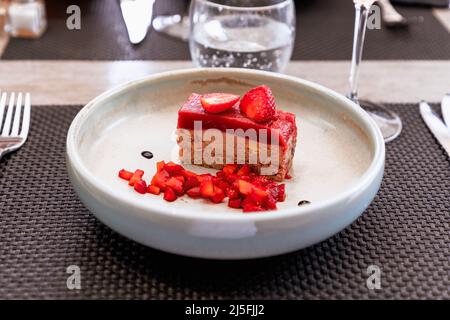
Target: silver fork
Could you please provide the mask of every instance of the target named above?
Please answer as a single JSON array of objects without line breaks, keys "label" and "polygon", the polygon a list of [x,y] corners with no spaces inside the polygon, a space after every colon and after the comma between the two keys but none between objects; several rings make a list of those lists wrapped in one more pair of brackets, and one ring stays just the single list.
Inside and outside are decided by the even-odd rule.
[{"label": "silver fork", "polygon": [[28,135],[30,122],[31,104],[30,94],[26,92],[25,97],[22,93],[18,93],[17,98],[15,93],[11,93],[9,97],[9,102],[7,106],[7,100],[8,96],[6,92],[3,92],[0,97],[0,160],[6,154],[14,151],[20,148],[26,141]]}]

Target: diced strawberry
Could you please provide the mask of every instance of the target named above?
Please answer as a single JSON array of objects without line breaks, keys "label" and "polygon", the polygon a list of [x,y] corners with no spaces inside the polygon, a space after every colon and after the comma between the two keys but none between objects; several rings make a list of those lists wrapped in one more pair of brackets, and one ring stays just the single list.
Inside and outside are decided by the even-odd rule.
[{"label": "diced strawberry", "polygon": [[151,181],[151,184],[159,187],[164,190],[165,186],[166,188],[166,183],[170,176],[168,172],[163,169],[160,170],[160,171],[155,174]]},{"label": "diced strawberry", "polygon": [[253,186],[249,182],[242,180],[238,180],[238,184],[239,192],[244,195],[248,195],[252,192]]},{"label": "diced strawberry", "polygon": [[180,173],[187,179],[188,179],[192,177],[196,177],[198,175],[194,173],[194,172],[186,170],[184,170]]},{"label": "diced strawberry", "polygon": [[196,187],[200,186],[200,182],[197,177],[189,177],[185,183],[184,186],[186,191],[194,187]]},{"label": "diced strawberry", "polygon": [[169,187],[167,187],[164,194],[164,200],[171,202],[175,201],[177,198],[177,196],[174,190],[173,190]]},{"label": "diced strawberry", "polygon": [[128,171],[124,169],[121,169],[119,172],[118,176],[123,179],[128,181],[132,178],[133,174],[133,172]]},{"label": "diced strawberry", "polygon": [[178,194],[181,194],[183,191],[183,182],[174,177],[172,177],[168,179],[166,183],[166,186],[169,187]]},{"label": "diced strawberry", "polygon": [[286,197],[285,190],[285,184],[279,184],[277,187],[278,191],[278,195],[277,199],[279,202],[283,202],[284,201]]},{"label": "diced strawberry", "polygon": [[239,209],[241,206],[241,199],[229,199],[228,204],[228,206],[232,208]]},{"label": "diced strawberry", "polygon": [[193,198],[197,198],[201,196],[200,189],[200,187],[194,187],[190,189],[185,193],[187,193],[189,197]]},{"label": "diced strawberry", "polygon": [[235,174],[230,174],[226,176],[225,179],[228,183],[232,183],[238,179],[239,177]]},{"label": "diced strawberry", "polygon": [[153,194],[155,195],[159,195],[161,193],[161,189],[158,187],[154,185],[149,185],[147,188],[147,193]]},{"label": "diced strawberry", "polygon": [[240,96],[232,94],[226,93],[210,93],[202,96],[200,100],[203,107],[207,112],[212,113],[218,113],[223,112],[233,107],[239,100]]},{"label": "diced strawberry", "polygon": [[238,191],[237,191],[234,189],[230,187],[226,189],[226,195],[231,199],[239,199],[239,195]]},{"label": "diced strawberry", "polygon": [[244,165],[238,170],[236,174],[239,176],[241,176],[248,175],[250,172],[250,166],[246,164]]},{"label": "diced strawberry", "polygon": [[266,122],[272,120],[274,117],[276,112],[275,109],[275,100],[273,95],[269,87],[263,85],[252,89],[245,94],[241,100],[240,104],[240,108],[241,112],[249,118],[257,122]]},{"label": "diced strawberry", "polygon": [[252,181],[252,183],[253,185],[261,188],[265,188],[269,186],[272,182],[269,180],[264,176],[256,176]]},{"label": "diced strawberry", "polygon": [[200,187],[200,192],[203,197],[208,198],[213,196],[214,194],[214,186],[212,180],[205,179],[207,180],[202,181]]},{"label": "diced strawberry", "polygon": [[213,184],[223,190],[225,190],[229,187],[228,183],[217,177],[213,177]]},{"label": "diced strawberry", "polygon": [[198,178],[200,182],[202,182],[206,180],[212,180],[212,177],[214,177],[210,174],[209,173],[205,174],[197,175],[197,179]]},{"label": "diced strawberry", "polygon": [[250,195],[251,199],[257,204],[261,205],[268,196],[268,192],[264,190],[254,187]]},{"label": "diced strawberry", "polygon": [[246,197],[242,202],[241,205],[243,209],[243,212],[249,212],[260,211],[264,211],[264,208],[263,208],[255,203],[250,197]]},{"label": "diced strawberry", "polygon": [[147,192],[147,185],[145,181],[141,179],[134,183],[134,190],[139,193],[144,194]]},{"label": "diced strawberry", "polygon": [[182,182],[183,184],[185,181],[185,177],[182,175],[176,175],[178,176],[174,176],[174,178]]},{"label": "diced strawberry", "polygon": [[179,174],[183,171],[184,171],[184,168],[180,165],[176,164],[172,162],[169,162],[164,165],[164,169],[170,174],[172,175]]},{"label": "diced strawberry", "polygon": [[285,174],[285,179],[290,179],[293,177],[288,173]]},{"label": "diced strawberry", "polygon": [[134,186],[135,183],[139,181],[143,177],[144,173],[144,171],[137,169],[139,170],[136,170],[131,178],[130,177],[129,184],[130,186]]},{"label": "diced strawberry", "polygon": [[219,188],[215,186],[214,189],[214,194],[211,198],[211,201],[215,203],[221,203],[226,196],[222,189]]},{"label": "diced strawberry", "polygon": [[230,175],[230,174],[234,173],[238,166],[235,164],[227,164],[227,166],[226,164],[222,170],[226,175]]},{"label": "diced strawberry", "polygon": [[269,196],[265,199],[264,204],[265,207],[270,210],[273,210],[277,209],[277,204],[276,206],[277,201],[270,193]]},{"label": "diced strawberry", "polygon": [[161,162],[157,162],[157,172],[161,171],[164,167],[165,166],[165,162],[163,161],[159,161]]}]

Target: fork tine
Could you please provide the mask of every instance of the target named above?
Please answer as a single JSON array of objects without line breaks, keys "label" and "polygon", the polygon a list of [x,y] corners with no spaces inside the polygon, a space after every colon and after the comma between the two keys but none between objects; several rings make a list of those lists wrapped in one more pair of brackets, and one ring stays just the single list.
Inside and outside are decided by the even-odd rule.
[{"label": "fork tine", "polygon": [[1,135],[1,130],[3,121],[4,113],[6,106],[6,102],[7,96],[5,91],[1,96],[0,99],[0,133]]},{"label": "fork tine", "polygon": [[26,93],[25,98],[24,110],[23,114],[22,127],[21,131],[20,136],[21,137],[26,140],[27,139],[30,123],[31,103],[30,93]]},{"label": "fork tine", "polygon": [[9,132],[11,127],[11,122],[14,106],[15,97],[15,93],[12,93],[9,100],[9,104],[7,112],[5,121],[4,126],[1,133],[0,134],[2,136],[9,136]]},{"label": "fork tine", "polygon": [[11,133],[10,135],[13,136],[17,136],[19,135],[19,131],[21,119],[22,103],[22,93],[19,93],[18,95],[13,122]]}]

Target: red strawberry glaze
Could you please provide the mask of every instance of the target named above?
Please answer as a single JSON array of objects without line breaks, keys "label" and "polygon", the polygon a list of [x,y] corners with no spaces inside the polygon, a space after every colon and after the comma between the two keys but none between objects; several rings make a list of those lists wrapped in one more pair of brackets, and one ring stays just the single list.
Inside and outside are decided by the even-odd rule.
[{"label": "red strawberry glaze", "polygon": [[259,129],[268,129],[268,143],[270,143],[271,135],[275,134],[279,135],[280,143],[281,147],[286,147],[287,142],[291,136],[297,136],[297,131],[295,119],[295,115],[286,111],[277,110],[274,120],[264,123],[258,123],[248,118],[240,112],[239,105],[237,104],[227,111],[217,114],[207,113],[202,106],[200,101],[201,95],[193,93],[185,104],[180,109],[178,113],[178,129],[183,129],[194,130],[194,121],[202,121],[202,129],[208,129],[212,128],[224,131],[227,129],[241,129],[245,130],[250,129],[254,129],[258,132]]}]

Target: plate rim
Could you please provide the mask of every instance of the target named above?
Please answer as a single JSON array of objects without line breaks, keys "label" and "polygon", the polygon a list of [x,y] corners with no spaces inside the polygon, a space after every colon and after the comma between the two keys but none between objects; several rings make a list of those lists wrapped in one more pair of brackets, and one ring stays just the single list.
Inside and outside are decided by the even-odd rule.
[{"label": "plate rim", "polygon": [[[212,221],[247,222],[267,221],[284,219],[288,219],[298,215],[306,216],[337,205],[368,187],[376,178],[380,171],[384,170],[385,152],[385,144],[380,131],[373,119],[361,108],[341,94],[322,85],[300,78],[282,74],[256,70],[233,68],[191,68],[185,69],[161,72],[138,78],[116,86],[102,93],[87,103],[78,113],[73,120],[69,128],[66,140],[66,150],[67,164],[84,180],[95,187],[96,191],[104,194],[138,210],[142,210],[168,217],[174,217],[186,219]],[[172,210],[165,208],[160,205],[146,202],[133,202],[124,194],[118,193],[99,178],[92,174],[84,164],[76,149],[76,134],[81,125],[95,109],[97,104],[121,92],[148,82],[171,77],[179,77],[191,74],[203,74],[207,77],[208,73],[223,76],[249,75],[267,77],[277,80],[282,80],[296,83],[322,93],[326,93],[333,98],[347,105],[366,125],[370,140],[374,143],[374,156],[369,166],[355,184],[334,196],[316,203],[312,203],[306,206],[279,209],[262,213],[258,212],[253,212],[242,214],[232,214],[228,211],[219,210],[213,214],[186,209],[180,210]]]}]

